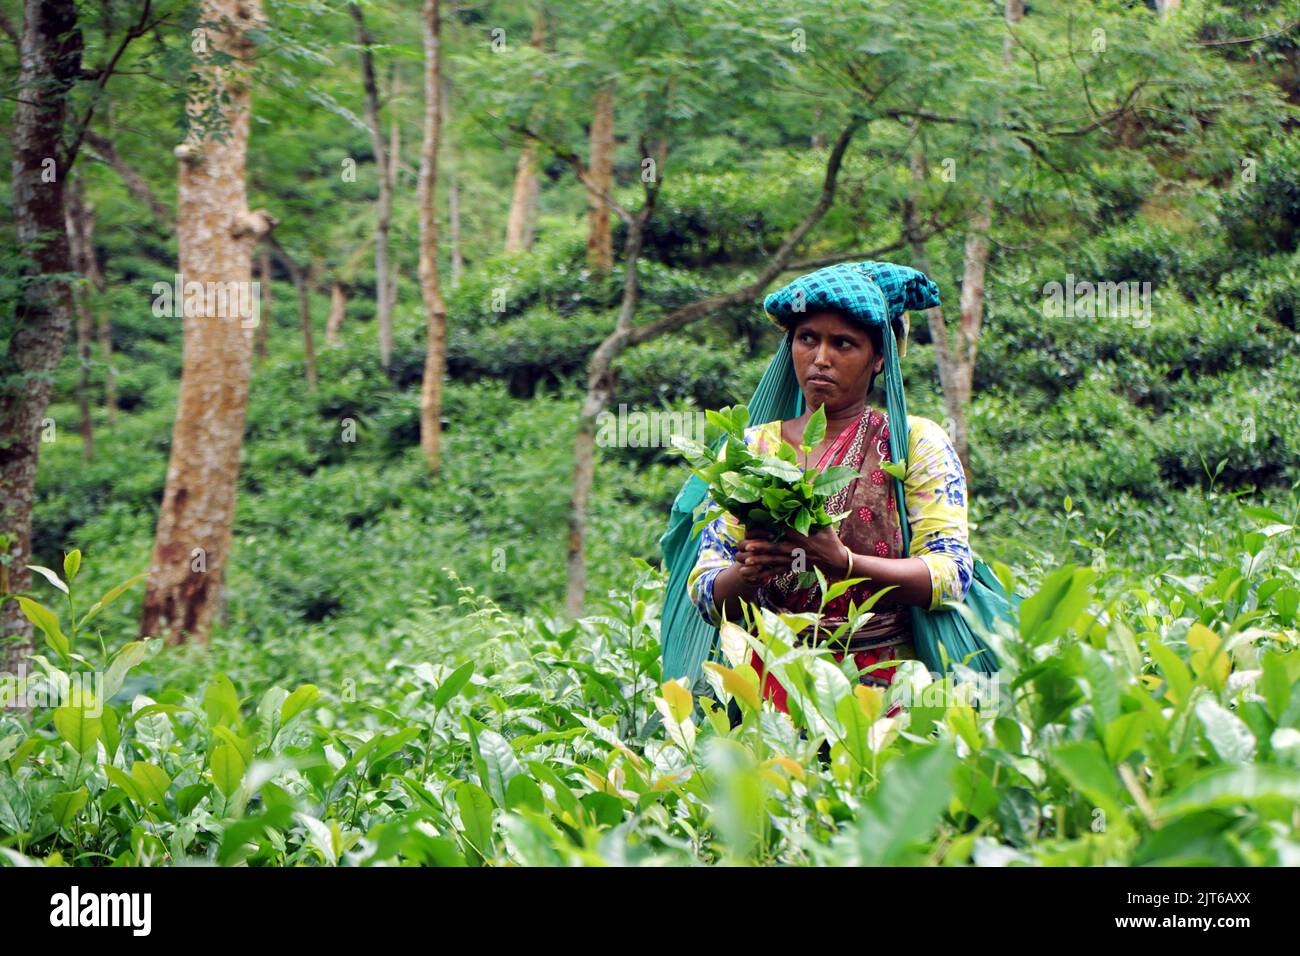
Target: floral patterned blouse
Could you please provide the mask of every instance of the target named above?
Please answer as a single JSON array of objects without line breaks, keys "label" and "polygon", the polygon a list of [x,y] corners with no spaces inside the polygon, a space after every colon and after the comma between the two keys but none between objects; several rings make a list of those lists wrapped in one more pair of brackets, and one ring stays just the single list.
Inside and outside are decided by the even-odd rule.
[{"label": "floral patterned blouse", "polygon": [[[930,570],[932,611],[946,602],[961,602],[969,589],[973,573],[973,559],[968,540],[965,473],[945,430],[928,418],[908,415],[909,445],[904,491],[911,534],[910,556],[922,559]],[[713,584],[718,574],[734,562],[737,545],[744,538],[745,528],[727,511],[703,528],[700,552],[687,582],[689,595],[703,617],[716,626],[722,620],[714,602]],[[744,434],[746,447],[774,454],[781,442],[781,421],[747,427]],[[704,508],[708,510],[715,507],[710,496],[706,496]]]}]

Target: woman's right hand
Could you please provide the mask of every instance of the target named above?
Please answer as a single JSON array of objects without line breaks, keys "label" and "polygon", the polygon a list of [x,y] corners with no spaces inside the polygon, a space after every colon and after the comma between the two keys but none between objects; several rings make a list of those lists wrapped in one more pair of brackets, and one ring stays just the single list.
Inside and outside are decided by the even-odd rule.
[{"label": "woman's right hand", "polygon": [[754,588],[769,584],[789,567],[790,559],[789,554],[773,545],[773,533],[763,529],[747,529],[745,538],[738,544],[734,561],[741,580],[747,587]]}]

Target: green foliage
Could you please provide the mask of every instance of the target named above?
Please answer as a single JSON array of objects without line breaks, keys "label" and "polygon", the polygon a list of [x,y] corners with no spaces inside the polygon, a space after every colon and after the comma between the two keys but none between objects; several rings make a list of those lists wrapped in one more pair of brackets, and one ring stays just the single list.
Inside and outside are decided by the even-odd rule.
[{"label": "green foliage", "polygon": [[1223,195],[1220,216],[1232,247],[1242,254],[1272,254],[1276,252],[1294,252],[1300,239],[1300,153],[1300,137],[1290,135],[1278,138],[1259,158],[1257,168],[1254,157],[1247,158],[1252,168],[1243,171],[1242,182],[1233,190]]},{"label": "green foliage", "polygon": [[[1300,786],[1300,722],[1298,498],[1287,513],[1239,508],[1240,532],[1215,556],[1167,564],[1158,574],[1139,577],[1066,565],[1029,588],[1017,625],[992,636],[1005,667],[995,684],[976,684],[960,669],[940,682],[908,660],[887,690],[858,685],[821,650],[794,644],[807,616],[757,613],[753,634],[728,626],[725,664],[710,664],[701,687],[660,682],[654,621],[663,575],[639,562],[631,586],[612,592],[605,612],[573,623],[511,616],[458,579],[454,606],[429,605],[369,641],[340,643],[324,631],[269,636],[261,646],[223,637],[206,655],[133,642],[83,657],[80,635],[55,660],[40,654],[26,692],[38,699],[60,686],[99,687],[101,695],[0,717],[0,829],[5,862],[153,864],[203,861],[225,865],[784,864],[853,865],[1279,865],[1299,850],[1289,821]],[[762,703],[748,657],[752,647],[789,691],[789,717]],[[80,555],[69,555],[62,575],[49,570],[46,587],[71,607],[81,603]],[[33,600],[27,613],[75,636],[75,617]],[[287,654],[295,663],[292,678],[274,667]]]},{"label": "green foliage", "polygon": [[[716,507],[695,522],[695,533],[725,511],[731,514],[745,526],[780,533],[790,528],[806,535],[828,527],[835,527],[844,515],[829,515],[825,509],[828,498],[858,477],[855,469],[845,466],[832,466],[820,471],[814,466],[800,468],[797,450],[784,440],[775,454],[751,452],[745,444],[745,429],[749,419],[748,407],[741,405],[706,413],[708,422],[722,437],[721,446],[714,448],[686,436],[674,436],[673,444],[691,464],[693,472],[707,483],[710,496]],[[818,407],[807,423],[800,446],[805,459],[825,437],[826,417],[824,407]]]}]

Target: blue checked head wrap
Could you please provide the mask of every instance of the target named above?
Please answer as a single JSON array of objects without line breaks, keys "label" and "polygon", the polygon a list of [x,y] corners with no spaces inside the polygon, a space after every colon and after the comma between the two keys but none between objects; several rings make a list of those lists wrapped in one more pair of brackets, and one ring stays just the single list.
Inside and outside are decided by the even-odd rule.
[{"label": "blue checked head wrap", "polygon": [[933,308],[940,303],[938,288],[926,275],[914,269],[885,262],[865,261],[832,265],[800,277],[765,298],[764,309],[770,319],[787,329],[801,316],[820,309],[839,310],[866,327],[883,328],[887,322],[894,327],[899,356],[906,354],[909,326],[907,310]]}]

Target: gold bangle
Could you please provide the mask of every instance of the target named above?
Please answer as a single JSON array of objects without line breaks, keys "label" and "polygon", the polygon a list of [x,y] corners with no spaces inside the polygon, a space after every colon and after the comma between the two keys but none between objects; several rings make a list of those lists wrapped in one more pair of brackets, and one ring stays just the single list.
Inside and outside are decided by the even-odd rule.
[{"label": "gold bangle", "polygon": [[843,575],[843,579],[847,579],[852,576],[852,568],[853,552],[846,547],[847,556],[847,565],[845,574]]}]

